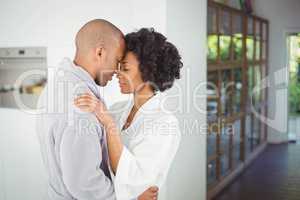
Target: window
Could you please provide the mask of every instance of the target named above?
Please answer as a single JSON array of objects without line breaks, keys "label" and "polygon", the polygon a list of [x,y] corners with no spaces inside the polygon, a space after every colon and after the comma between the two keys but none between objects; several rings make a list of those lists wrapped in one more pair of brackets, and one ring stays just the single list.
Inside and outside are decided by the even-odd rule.
[{"label": "window", "polygon": [[267,97],[267,89],[261,88],[262,84],[262,79],[267,76],[268,44],[268,21],[256,16],[249,16],[238,10],[221,4],[209,1],[208,6],[208,32],[207,39],[208,53],[207,57],[208,61],[208,81],[207,90],[208,94],[207,105],[207,118],[209,129],[207,139],[207,163],[207,179],[208,189],[210,189],[219,183],[225,177],[231,173],[255,151],[257,147],[266,141],[266,126],[255,114],[262,115],[266,115],[267,111],[266,105]]}]

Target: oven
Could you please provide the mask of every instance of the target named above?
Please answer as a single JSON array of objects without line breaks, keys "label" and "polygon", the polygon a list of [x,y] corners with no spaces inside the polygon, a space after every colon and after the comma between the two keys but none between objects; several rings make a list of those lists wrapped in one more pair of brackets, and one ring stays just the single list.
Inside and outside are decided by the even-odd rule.
[{"label": "oven", "polygon": [[47,80],[47,52],[46,47],[19,47],[15,48],[0,48],[0,107],[12,108],[19,109],[35,109],[40,94]]}]

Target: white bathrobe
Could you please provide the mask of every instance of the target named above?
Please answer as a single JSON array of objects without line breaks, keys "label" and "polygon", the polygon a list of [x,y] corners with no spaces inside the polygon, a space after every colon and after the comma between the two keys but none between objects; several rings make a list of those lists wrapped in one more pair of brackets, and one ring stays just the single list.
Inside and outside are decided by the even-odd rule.
[{"label": "white bathrobe", "polygon": [[[117,200],[128,200],[135,199],[142,193],[151,186],[157,186],[160,188],[158,200],[164,200],[166,187],[165,183],[169,170],[178,148],[181,137],[177,118],[172,114],[163,108],[163,100],[166,96],[162,93],[158,93],[147,101],[137,112],[130,126],[125,130],[121,131],[121,137],[124,144],[123,152],[120,159],[115,177],[113,177]],[[132,101],[115,103],[110,109],[120,129],[121,130],[127,119],[133,105]]]}]

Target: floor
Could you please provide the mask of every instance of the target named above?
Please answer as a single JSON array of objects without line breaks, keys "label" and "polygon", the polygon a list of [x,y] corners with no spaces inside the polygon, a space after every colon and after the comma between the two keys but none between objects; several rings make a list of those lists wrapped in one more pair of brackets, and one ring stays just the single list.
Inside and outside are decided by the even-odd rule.
[{"label": "floor", "polygon": [[289,139],[292,141],[300,141],[300,134],[298,130],[300,130],[300,116],[289,116]]},{"label": "floor", "polygon": [[224,190],[220,195],[215,198],[215,200],[300,200],[300,144],[282,144],[280,145],[269,145],[266,149],[249,167],[241,176]]}]

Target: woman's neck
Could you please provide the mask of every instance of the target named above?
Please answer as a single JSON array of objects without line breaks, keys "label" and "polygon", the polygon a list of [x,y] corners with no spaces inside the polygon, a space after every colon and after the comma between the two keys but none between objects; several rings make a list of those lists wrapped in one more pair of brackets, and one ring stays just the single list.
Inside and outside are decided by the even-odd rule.
[{"label": "woman's neck", "polygon": [[124,125],[122,129],[123,130],[127,129],[130,125],[135,115],[141,106],[153,96],[154,94],[153,90],[151,88],[147,88],[146,86],[144,87],[138,91],[134,93],[134,103],[133,107],[130,112],[127,119],[125,124]]},{"label": "woman's neck", "polygon": [[152,88],[146,86],[144,87],[140,90],[134,93],[134,106],[137,110],[138,109],[153,96],[154,96],[154,90],[153,92]]}]

